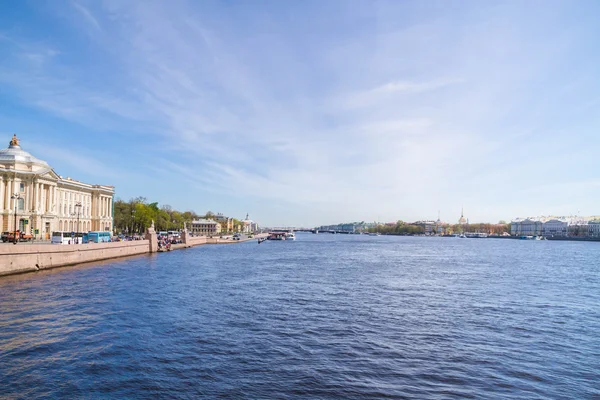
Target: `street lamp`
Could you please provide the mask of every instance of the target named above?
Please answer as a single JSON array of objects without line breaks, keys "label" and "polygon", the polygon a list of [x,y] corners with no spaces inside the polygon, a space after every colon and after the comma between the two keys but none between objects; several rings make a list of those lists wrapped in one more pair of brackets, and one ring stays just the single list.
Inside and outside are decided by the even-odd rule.
[{"label": "street lamp", "polygon": [[78,202],[76,202],[74,206],[77,210],[77,232],[80,232],[80,224],[79,226],[80,215],[82,204],[79,200]]},{"label": "street lamp", "polygon": [[74,204],[74,208],[78,211],[71,213],[71,216],[77,216],[77,223],[75,228],[76,232],[75,238],[74,236],[73,238],[73,244],[77,244],[78,240],[77,239],[77,233],[78,235],[80,230],[79,226],[80,214],[80,210],[82,206],[82,202],[77,202]]},{"label": "street lamp", "polygon": [[11,199],[15,200],[14,205],[15,205],[14,216],[14,235],[13,237],[15,246],[17,243],[17,221],[18,201],[22,198],[19,193],[13,193],[15,194],[11,195]]}]

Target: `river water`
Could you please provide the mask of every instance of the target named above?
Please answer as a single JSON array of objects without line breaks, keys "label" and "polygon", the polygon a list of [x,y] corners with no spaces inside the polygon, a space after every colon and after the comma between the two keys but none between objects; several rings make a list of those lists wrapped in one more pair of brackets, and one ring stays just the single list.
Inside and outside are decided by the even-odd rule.
[{"label": "river water", "polygon": [[0,397],[11,398],[276,398],[280,399],[453,398],[562,398],[567,399],[600,398],[600,243],[476,239],[297,234],[297,241],[214,245],[78,267],[0,278]]}]

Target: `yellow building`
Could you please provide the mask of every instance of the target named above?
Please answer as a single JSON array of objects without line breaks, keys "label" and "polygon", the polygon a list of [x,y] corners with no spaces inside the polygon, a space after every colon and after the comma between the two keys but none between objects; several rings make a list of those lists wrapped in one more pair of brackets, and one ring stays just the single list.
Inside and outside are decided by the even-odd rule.
[{"label": "yellow building", "polygon": [[64,178],[56,173],[46,162],[35,157],[21,148],[19,141],[15,134],[6,149],[0,150],[0,224],[3,232],[17,229],[25,233],[32,234],[38,238],[49,239],[52,232],[57,231],[71,232],[104,231],[113,231],[113,208],[114,186],[86,184],[70,178]]},{"label": "yellow building", "polygon": [[206,236],[217,235],[221,233],[221,225],[217,221],[210,219],[200,219],[192,221],[191,226],[190,232],[197,235],[204,235]]}]

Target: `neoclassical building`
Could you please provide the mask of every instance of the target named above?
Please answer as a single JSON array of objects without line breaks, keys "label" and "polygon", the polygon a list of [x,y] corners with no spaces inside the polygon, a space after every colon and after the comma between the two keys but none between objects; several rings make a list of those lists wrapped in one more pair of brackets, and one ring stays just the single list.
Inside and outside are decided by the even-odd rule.
[{"label": "neoclassical building", "polygon": [[221,224],[214,220],[210,219],[201,219],[192,221],[191,226],[190,232],[194,234],[207,235],[216,235],[221,233]]},{"label": "neoclassical building", "polygon": [[113,231],[113,208],[114,186],[86,184],[70,178],[64,178],[56,173],[46,162],[35,157],[22,149],[15,134],[7,148],[0,151],[0,224],[2,232],[15,230],[15,219],[17,229],[25,233],[30,233],[39,239],[48,239],[53,231],[73,232],[102,231]]}]

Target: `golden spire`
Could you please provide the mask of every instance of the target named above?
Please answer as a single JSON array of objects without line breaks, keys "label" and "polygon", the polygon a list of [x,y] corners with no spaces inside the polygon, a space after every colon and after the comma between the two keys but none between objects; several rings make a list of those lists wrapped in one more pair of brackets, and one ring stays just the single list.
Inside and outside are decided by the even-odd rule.
[{"label": "golden spire", "polygon": [[17,134],[14,134],[12,139],[9,144],[11,146],[19,146],[19,141],[16,135]]}]

